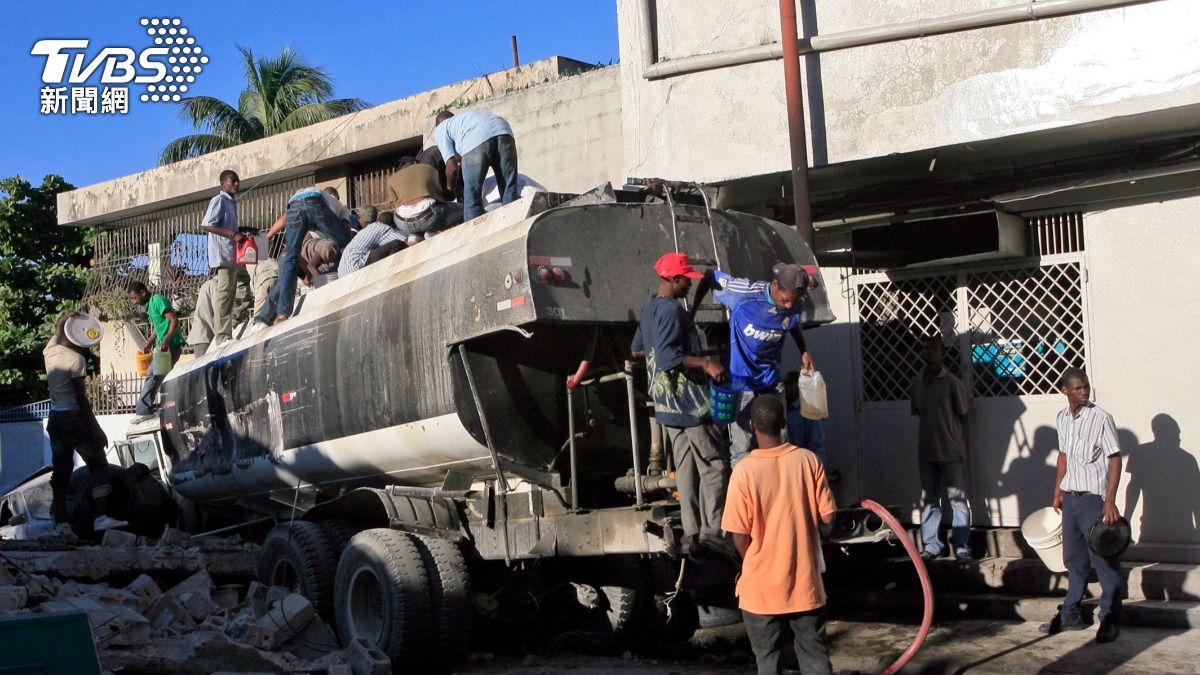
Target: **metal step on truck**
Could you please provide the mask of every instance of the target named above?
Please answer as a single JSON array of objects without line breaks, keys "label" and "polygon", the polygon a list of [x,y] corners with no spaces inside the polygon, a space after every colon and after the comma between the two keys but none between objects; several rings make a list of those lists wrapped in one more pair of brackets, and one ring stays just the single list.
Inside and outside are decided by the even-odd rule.
[{"label": "metal step on truck", "polygon": [[[270,328],[248,332],[173,370],[164,381],[160,417],[130,429],[129,455],[154,453],[161,478],[173,493],[192,532],[261,525],[260,580],[298,588],[347,640],[363,637],[414,672],[448,669],[464,652],[472,624],[493,635],[540,619],[574,636],[656,640],[709,608],[732,603],[733,566],[728,561],[696,560],[681,549],[679,507],[669,466],[662,471],[663,444],[644,394],[644,374],[629,356],[640,310],[657,286],[652,264],[665,251],[685,251],[700,268],[719,268],[747,278],[768,278],[775,262],[803,264],[817,280],[815,257],[792,228],[764,218],[709,208],[702,190],[662,181],[637,192],[602,187],[582,195],[536,193],[305,294],[295,316]],[[729,339],[723,307],[701,306],[696,321],[713,354]],[[803,323],[810,326],[832,321],[825,289],[818,284],[803,297]]]}]

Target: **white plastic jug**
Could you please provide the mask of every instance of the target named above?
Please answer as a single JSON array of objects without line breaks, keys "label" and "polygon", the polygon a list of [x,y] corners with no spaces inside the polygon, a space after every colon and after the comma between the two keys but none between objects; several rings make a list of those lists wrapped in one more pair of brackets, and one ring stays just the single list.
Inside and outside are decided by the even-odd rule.
[{"label": "white plastic jug", "polygon": [[151,372],[157,376],[164,376],[170,372],[172,365],[171,352],[159,349],[154,349],[151,364]]},{"label": "white plastic jug", "polygon": [[811,420],[822,420],[828,418],[828,407],[826,387],[822,376],[819,371],[814,370],[810,373],[801,371],[798,383],[801,407],[800,411],[803,418]]}]

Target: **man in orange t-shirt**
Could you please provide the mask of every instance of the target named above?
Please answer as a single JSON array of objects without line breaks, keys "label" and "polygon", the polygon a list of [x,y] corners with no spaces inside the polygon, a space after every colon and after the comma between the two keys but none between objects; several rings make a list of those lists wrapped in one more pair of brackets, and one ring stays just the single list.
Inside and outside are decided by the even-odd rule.
[{"label": "man in orange t-shirt", "polygon": [[751,425],[758,447],[733,468],[722,523],[723,529],[731,534],[744,562],[736,591],[760,674],[780,672],[779,658],[787,627],[792,633],[800,671],[806,674],[832,673],[826,629],[826,597],[821,576],[820,528],[831,525],[836,507],[822,465],[811,451],[781,442],[781,432],[786,421],[784,403],[779,396],[767,395],[758,397],[751,407]]}]

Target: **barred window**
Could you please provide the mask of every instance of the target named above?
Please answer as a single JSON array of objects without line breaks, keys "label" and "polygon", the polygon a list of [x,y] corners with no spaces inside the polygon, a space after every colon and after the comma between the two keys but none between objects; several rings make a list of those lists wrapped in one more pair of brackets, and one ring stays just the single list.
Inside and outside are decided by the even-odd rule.
[{"label": "barred window", "polygon": [[1003,270],[970,275],[967,280],[973,391],[980,397],[1050,394],[1057,392],[1057,377],[1068,367],[1082,367],[1085,363],[1085,343],[1081,265],[1076,262],[1011,270]]},{"label": "barred window", "polygon": [[850,282],[856,304],[860,357],[861,399],[866,402],[907,400],[909,385],[922,369],[920,346],[923,339],[939,335],[946,346],[948,368],[960,375],[976,397],[1024,396],[1054,394],[1058,377],[1067,367],[1087,367],[1084,267],[1079,254],[1084,247],[1082,214],[1075,212],[1029,218],[1030,254],[1045,259],[1028,259],[1008,268],[945,271],[924,276],[863,274],[857,269]]},{"label": "barred window", "polygon": [[954,328],[957,309],[954,276],[936,276],[931,277],[863,283],[857,286],[859,318],[863,398],[867,401],[903,400],[908,398],[908,387],[923,367],[920,355],[921,342],[928,337],[941,336],[947,348],[948,363],[953,364],[959,361],[959,351]]}]

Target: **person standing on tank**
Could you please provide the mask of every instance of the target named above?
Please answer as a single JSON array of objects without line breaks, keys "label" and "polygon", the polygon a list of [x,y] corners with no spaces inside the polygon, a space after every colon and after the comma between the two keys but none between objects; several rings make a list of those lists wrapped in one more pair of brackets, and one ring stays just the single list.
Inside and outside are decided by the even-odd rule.
[{"label": "person standing on tank", "polygon": [[512,128],[506,120],[488,111],[474,110],[462,112],[457,116],[445,109],[435,117],[434,139],[445,161],[446,185],[454,185],[461,170],[463,184],[464,222],[484,214],[483,184],[489,169],[494,173],[500,191],[502,204],[508,204],[519,199],[518,170],[518,156]]},{"label": "person standing on tank", "polygon": [[641,311],[639,324],[631,346],[633,357],[645,356],[649,378],[649,392],[654,402],[655,419],[662,425],[669,440],[676,470],[684,538],[690,550],[698,544],[720,553],[733,553],[722,533],[721,526],[729,468],[726,443],[720,428],[709,418],[708,379],[719,381],[724,377],[724,368],[714,359],[697,355],[699,341],[694,322],[678,301],[687,296],[692,280],[704,277],[691,266],[687,253],[666,253],[653,266],[659,279],[658,289]]},{"label": "person standing on tank", "polygon": [[208,235],[208,255],[210,268],[216,272],[217,286],[214,307],[215,341],[229,340],[232,336],[234,308],[236,303],[236,292],[238,279],[246,275],[246,266],[237,263],[237,245],[246,237],[239,232],[236,196],[240,187],[240,180],[237,173],[231,170],[223,170],[219,176],[220,190],[210,201],[200,226]]}]

